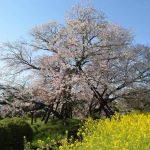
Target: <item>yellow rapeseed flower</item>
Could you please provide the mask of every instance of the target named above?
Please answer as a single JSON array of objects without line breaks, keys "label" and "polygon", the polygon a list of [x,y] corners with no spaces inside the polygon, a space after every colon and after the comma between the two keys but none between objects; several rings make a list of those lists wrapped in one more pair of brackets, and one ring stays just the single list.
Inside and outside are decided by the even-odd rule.
[{"label": "yellow rapeseed flower", "polygon": [[79,131],[78,135],[82,135],[83,139],[82,143],[79,141],[77,141],[73,144],[68,143],[67,140],[62,142],[62,146],[59,147],[59,150],[107,150],[105,149],[114,150],[150,150],[150,114],[133,114],[120,116],[118,113],[117,115],[113,117],[110,122],[110,119],[98,120],[92,120],[91,118],[85,122],[85,124]]}]

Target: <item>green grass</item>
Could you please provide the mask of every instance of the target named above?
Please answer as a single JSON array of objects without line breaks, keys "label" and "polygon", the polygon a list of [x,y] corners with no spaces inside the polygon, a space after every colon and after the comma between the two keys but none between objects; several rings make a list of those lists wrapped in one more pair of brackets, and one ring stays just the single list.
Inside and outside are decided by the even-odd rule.
[{"label": "green grass", "polygon": [[[43,141],[47,141],[47,139],[52,140],[59,141],[66,137],[66,131],[74,131],[76,132],[80,126],[80,120],[74,119],[68,119],[65,124],[63,120],[53,119],[51,121],[50,119],[46,125],[44,122],[42,122],[40,118],[38,118],[36,123],[35,123],[32,125],[31,126],[33,130],[33,137],[32,146],[36,148],[37,142],[39,139]],[[28,118],[25,120],[30,123],[30,119]]]}]

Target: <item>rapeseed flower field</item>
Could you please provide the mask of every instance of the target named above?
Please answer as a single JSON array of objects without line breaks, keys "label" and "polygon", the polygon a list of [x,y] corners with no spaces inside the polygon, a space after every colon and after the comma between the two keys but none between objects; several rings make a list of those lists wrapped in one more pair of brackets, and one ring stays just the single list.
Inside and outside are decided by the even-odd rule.
[{"label": "rapeseed flower field", "polygon": [[62,140],[62,146],[59,147],[59,150],[150,150],[150,114],[132,114],[128,115],[117,115],[112,118],[113,119],[96,120],[88,119],[85,123],[85,124],[79,131],[78,135],[83,137],[83,141],[82,142],[77,140],[74,143],[70,142],[69,143],[67,139]]}]

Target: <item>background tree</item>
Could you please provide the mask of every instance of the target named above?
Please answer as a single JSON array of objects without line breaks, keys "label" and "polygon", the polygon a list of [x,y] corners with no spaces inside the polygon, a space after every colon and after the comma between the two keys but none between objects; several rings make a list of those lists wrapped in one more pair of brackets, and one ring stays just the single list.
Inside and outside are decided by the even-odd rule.
[{"label": "background tree", "polygon": [[140,45],[135,45],[132,41],[133,38],[130,32],[116,24],[110,23],[105,19],[105,15],[101,12],[99,12],[91,6],[75,5],[65,19],[65,24],[62,25],[54,21],[34,27],[31,32],[32,41],[21,41],[13,43],[5,43],[3,49],[6,49],[4,59],[7,63],[7,67],[11,68],[11,72],[16,75],[26,71],[32,74],[30,82],[36,90],[38,96],[49,104],[52,113],[55,113],[56,116],[64,119],[70,117],[75,113],[79,113],[77,107],[82,105],[87,114],[92,114],[93,111],[104,112],[108,118],[114,113],[109,106],[108,103],[122,97],[125,92],[138,86],[144,86],[149,87],[150,63],[150,49],[148,46]]},{"label": "background tree", "polygon": [[148,88],[144,88],[140,87],[139,88],[133,89],[124,94],[123,99],[124,97],[123,104],[126,105],[127,109],[127,110],[131,111],[134,110],[143,112],[147,112],[150,111],[150,90]]}]

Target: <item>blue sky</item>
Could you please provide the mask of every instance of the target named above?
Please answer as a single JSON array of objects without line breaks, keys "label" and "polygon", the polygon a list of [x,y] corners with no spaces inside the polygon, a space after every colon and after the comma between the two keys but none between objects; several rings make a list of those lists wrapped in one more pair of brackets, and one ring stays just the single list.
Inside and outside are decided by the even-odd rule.
[{"label": "blue sky", "polygon": [[[8,41],[12,41],[20,38],[21,37],[27,37],[29,30],[34,26],[46,22],[50,20],[56,20],[63,23],[64,16],[71,7],[79,1],[77,0],[0,0],[0,42]],[[131,29],[135,37],[135,43],[142,43],[150,45],[150,0],[92,0],[93,4],[98,10],[102,10],[107,16],[108,20],[117,23],[126,28]]]}]

